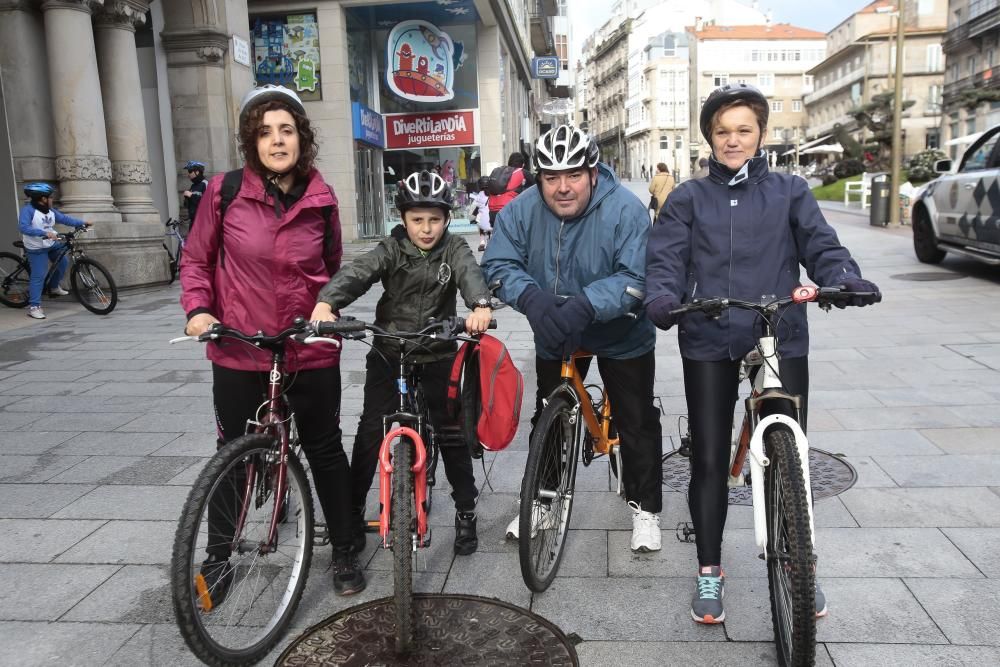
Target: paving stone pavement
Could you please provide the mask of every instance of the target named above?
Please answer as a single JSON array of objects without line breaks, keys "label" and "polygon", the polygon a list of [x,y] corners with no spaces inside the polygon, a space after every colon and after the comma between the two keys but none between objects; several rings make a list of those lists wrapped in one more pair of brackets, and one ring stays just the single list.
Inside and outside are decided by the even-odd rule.
[{"label": "paving stone pavement", "polygon": [[[870,228],[865,217],[831,208],[828,216],[869,277],[882,287],[886,298],[879,307],[812,313],[812,444],[845,456],[860,472],[854,489],[816,504],[819,574],[829,600],[830,616],[819,623],[818,665],[1000,665],[1000,386],[1000,312],[991,306],[1000,295],[1000,272],[952,256],[939,266],[919,265],[913,257],[909,229]],[[0,311],[0,591],[0,665],[197,665],[175,629],[166,582],[174,527],[190,484],[214,448],[209,367],[197,345],[167,346],[183,325],[176,286],[125,292],[115,313],[100,318],[65,300],[45,304],[51,318],[34,322],[19,311]],[[725,537],[724,562],[729,573],[726,624],[707,628],[692,623],[687,612],[696,565],[694,546],[675,541],[674,526],[689,519],[684,494],[664,491],[663,551],[640,556],[628,551],[629,512],[608,488],[608,467],[599,461],[581,472],[568,549],[559,576],[547,593],[531,594],[520,579],[515,545],[503,540],[504,527],[514,511],[526,450],[526,427],[508,451],[485,458],[491,491],[477,466],[481,548],[470,558],[451,555],[452,520],[446,486],[436,491],[435,540],[415,581],[418,591],[478,593],[530,608],[583,639],[577,648],[583,665],[662,665],[774,664],[765,569],[755,555],[750,508],[732,507]],[[369,585],[364,593],[347,601],[332,594],[329,552],[319,548],[293,631],[299,631],[343,608],[390,594],[392,561],[370,539],[365,555]],[[656,392],[664,401],[664,447],[673,448],[684,400],[675,333],[658,334]],[[360,410],[365,348],[349,342],[343,358],[343,430],[350,446]],[[503,337],[533,389],[533,346],[526,320],[510,309],[498,312]],[[927,272],[961,273],[959,281],[913,282],[899,276]],[[378,293],[375,289],[348,312],[370,318]],[[347,249],[350,256],[368,247],[360,243]],[[641,196],[644,184],[629,184]]]}]

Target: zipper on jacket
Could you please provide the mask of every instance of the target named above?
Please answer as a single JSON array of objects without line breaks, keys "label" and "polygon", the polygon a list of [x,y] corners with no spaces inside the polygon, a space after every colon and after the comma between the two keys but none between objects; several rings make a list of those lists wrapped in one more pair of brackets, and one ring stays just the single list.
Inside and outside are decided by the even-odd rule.
[{"label": "zipper on jacket", "polygon": [[559,232],[557,236],[557,247],[555,279],[553,289],[555,294],[558,294],[558,288],[560,275],[560,267],[561,245],[563,231],[565,224],[565,220],[561,218]]}]

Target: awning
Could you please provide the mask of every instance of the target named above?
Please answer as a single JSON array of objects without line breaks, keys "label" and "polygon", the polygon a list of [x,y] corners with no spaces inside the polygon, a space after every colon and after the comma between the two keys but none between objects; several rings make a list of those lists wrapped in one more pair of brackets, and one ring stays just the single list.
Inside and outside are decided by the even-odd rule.
[{"label": "awning", "polygon": [[[803,144],[799,145],[798,150],[801,153],[803,149],[807,149],[811,147],[821,143],[831,138],[833,135],[826,135],[822,137],[808,142]],[[781,154],[785,156],[795,153],[796,149],[792,149]]]},{"label": "awning", "polygon": [[799,153],[802,154],[834,153],[843,153],[843,149],[840,143],[835,143],[833,144],[825,144],[812,147],[805,150],[800,150]]},{"label": "awning", "polygon": [[972,144],[982,136],[984,132],[978,132],[971,134],[954,138],[949,140],[944,143],[945,146],[966,145]]}]

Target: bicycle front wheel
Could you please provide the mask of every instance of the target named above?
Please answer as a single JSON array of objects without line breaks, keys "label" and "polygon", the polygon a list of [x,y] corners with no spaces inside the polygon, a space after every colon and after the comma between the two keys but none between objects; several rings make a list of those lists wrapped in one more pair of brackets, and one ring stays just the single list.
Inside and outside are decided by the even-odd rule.
[{"label": "bicycle front wheel", "polygon": [[396,627],[395,647],[397,654],[405,655],[411,650],[413,627],[412,588],[412,557],[413,545],[411,525],[414,516],[412,474],[413,445],[408,438],[400,437],[394,445],[392,464],[393,468],[391,509],[392,545],[394,569],[394,595]]},{"label": "bicycle front wheel", "polygon": [[541,592],[547,589],[556,575],[563,553],[573,503],[578,439],[578,426],[573,418],[575,404],[565,392],[550,397],[536,424],[531,441],[521,488],[519,523],[519,558],[523,580],[532,591]]},{"label": "bicycle front wheel", "polygon": [[94,313],[103,315],[108,314],[115,308],[118,298],[118,293],[116,285],[110,273],[101,264],[94,260],[83,258],[75,261],[71,273],[71,283],[78,300],[85,308]]},{"label": "bicycle front wheel", "polygon": [[766,555],[773,626],[779,664],[785,667],[813,665],[815,660],[816,621],[815,616],[815,572],[807,495],[795,438],[789,428],[772,427],[765,436],[765,446],[770,462],[765,471],[765,488],[768,542]]},{"label": "bicycle front wheel", "polygon": [[18,308],[27,306],[29,301],[29,289],[30,273],[27,261],[14,253],[6,252],[0,252],[0,302],[9,307]]},{"label": "bicycle front wheel", "polygon": [[198,658],[211,665],[249,664],[263,658],[283,636],[302,597],[312,556],[313,532],[313,508],[310,488],[303,467],[291,450],[287,459],[287,519],[279,523],[272,538],[270,527],[275,513],[284,514],[284,508],[277,507],[278,441],[266,434],[252,434],[233,440],[214,455],[196,480],[184,507],[175,537],[171,567],[171,589],[177,625],[188,646]]}]

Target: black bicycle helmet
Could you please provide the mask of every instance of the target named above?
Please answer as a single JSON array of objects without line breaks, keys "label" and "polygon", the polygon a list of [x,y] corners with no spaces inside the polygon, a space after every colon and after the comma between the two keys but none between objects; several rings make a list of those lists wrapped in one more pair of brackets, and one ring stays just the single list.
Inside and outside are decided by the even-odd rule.
[{"label": "black bicycle helmet", "polygon": [[535,163],[538,170],[560,171],[583,168],[593,168],[598,164],[600,157],[600,151],[595,141],[588,136],[586,132],[576,127],[569,125],[560,125],[544,133],[536,142]]},{"label": "black bicycle helmet", "polygon": [[763,117],[758,119],[762,126],[762,130],[767,126],[769,114],[769,103],[763,93],[755,87],[745,83],[735,83],[721,86],[715,89],[708,97],[702,106],[700,114],[700,129],[707,141],[711,144],[711,125],[713,117],[722,105],[735,101],[758,101],[764,109]]},{"label": "black bicycle helmet", "polygon": [[407,178],[398,183],[398,190],[396,196],[396,205],[401,213],[415,207],[437,207],[449,214],[454,206],[454,196],[451,189],[443,178],[435,172],[424,170],[410,174]]},{"label": "black bicycle helmet", "polygon": [[24,186],[23,191],[26,196],[31,199],[35,199],[41,197],[51,197],[54,192],[54,188],[50,184],[43,182],[31,182]]}]

